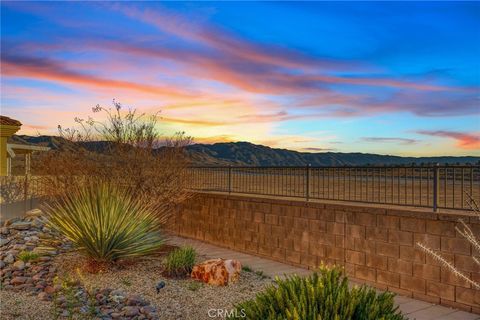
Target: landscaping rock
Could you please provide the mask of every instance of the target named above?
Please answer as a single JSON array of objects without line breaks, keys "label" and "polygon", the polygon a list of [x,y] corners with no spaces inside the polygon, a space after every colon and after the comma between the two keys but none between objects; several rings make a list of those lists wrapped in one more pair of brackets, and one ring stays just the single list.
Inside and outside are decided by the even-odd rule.
[{"label": "landscaping rock", "polygon": [[[65,318],[71,316],[71,312],[75,314],[85,314],[92,312],[96,314],[95,319],[158,319],[155,308],[140,295],[128,295],[124,290],[114,290],[107,288],[88,293],[80,282],[69,283],[69,293],[65,292],[60,284],[54,283],[54,279],[57,275],[57,269],[53,262],[56,255],[69,251],[73,247],[67,240],[51,229],[45,226],[45,221],[40,210],[30,210],[24,219],[17,218],[6,221],[0,232],[3,236],[0,240],[0,271],[2,290],[23,291],[36,296],[39,301],[52,301],[56,306],[56,317]],[[19,253],[26,250],[39,254],[39,258],[25,262],[18,258]]]},{"label": "landscaping rock", "polygon": [[147,305],[146,301],[140,296],[138,295],[132,295],[127,298],[126,303],[129,306],[143,306]]},{"label": "landscaping rock", "polygon": [[7,245],[10,241],[10,239],[2,238],[0,238],[0,246],[2,246]]},{"label": "landscaping rock", "polygon": [[18,285],[23,284],[26,282],[27,278],[26,277],[16,276],[18,277],[14,277],[10,282],[10,284],[14,285]]},{"label": "landscaping rock", "polygon": [[140,308],[131,306],[127,306],[123,308],[124,314],[124,316],[129,317],[133,317],[138,315],[139,313],[139,309]]},{"label": "landscaping rock", "polygon": [[30,210],[25,213],[25,217],[38,217],[42,215],[42,211],[39,209],[34,209]]},{"label": "landscaping rock", "polygon": [[31,225],[31,223],[30,222],[22,221],[12,223],[9,227],[12,229],[19,230],[26,230],[30,229]]},{"label": "landscaping rock", "polygon": [[241,263],[237,260],[211,259],[194,266],[192,270],[191,277],[195,279],[200,280],[208,284],[220,286],[223,286],[237,281],[241,271]]},{"label": "landscaping rock", "polygon": [[54,291],[56,291],[54,287],[50,286],[46,286],[44,289],[44,292],[48,294],[52,294],[56,292]]},{"label": "landscaping rock", "polygon": [[20,260],[16,261],[13,265],[14,269],[19,270],[23,270],[25,267],[25,262],[24,262]]},{"label": "landscaping rock", "polygon": [[42,293],[39,293],[37,297],[38,297],[39,300],[44,301],[48,301],[52,300],[52,299],[51,295],[45,292],[40,292]]},{"label": "landscaping rock", "polygon": [[10,264],[14,262],[15,260],[13,255],[11,254],[7,254],[7,255],[3,260],[6,264]]}]

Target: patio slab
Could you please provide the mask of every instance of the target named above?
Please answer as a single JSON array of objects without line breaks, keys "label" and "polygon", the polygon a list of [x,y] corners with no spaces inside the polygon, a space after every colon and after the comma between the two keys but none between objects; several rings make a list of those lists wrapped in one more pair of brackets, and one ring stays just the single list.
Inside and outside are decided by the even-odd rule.
[{"label": "patio slab", "polygon": [[[210,258],[216,258],[221,257],[235,259],[239,260],[244,266],[248,266],[255,271],[261,271],[266,275],[270,277],[290,275],[290,274],[307,275],[312,272],[306,269],[293,266],[252,255],[220,247],[196,240],[174,236],[170,236],[167,243],[178,246],[187,245],[194,247],[199,254],[204,255]],[[395,301],[401,310],[409,319],[424,320],[480,320],[480,315],[466,312],[406,297],[397,295]]]}]

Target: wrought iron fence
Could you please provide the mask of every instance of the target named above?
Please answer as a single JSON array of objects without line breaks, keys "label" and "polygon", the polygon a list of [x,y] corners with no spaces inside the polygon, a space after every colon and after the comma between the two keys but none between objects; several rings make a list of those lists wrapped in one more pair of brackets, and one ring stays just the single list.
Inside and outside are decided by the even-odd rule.
[{"label": "wrought iron fence", "polygon": [[[236,166],[219,166],[217,167],[191,167],[186,170],[193,190],[212,191],[262,195],[311,199],[337,200],[370,203],[410,206],[429,207],[436,211],[440,208],[445,209],[470,209],[469,202],[470,197],[480,204],[480,166],[408,166],[388,167],[384,166],[346,167],[258,167]],[[0,177],[0,204],[12,202],[24,201],[28,204],[44,195],[38,176],[19,176],[17,177]]]},{"label": "wrought iron fence", "polygon": [[188,170],[192,178],[192,188],[196,190],[252,194],[310,199],[319,199],[348,201],[409,206],[430,207],[436,212],[438,208],[451,209],[470,209],[469,203],[470,197],[480,203],[480,166],[406,166],[388,167],[384,166],[346,167],[260,167],[224,166],[222,167],[193,167]]}]

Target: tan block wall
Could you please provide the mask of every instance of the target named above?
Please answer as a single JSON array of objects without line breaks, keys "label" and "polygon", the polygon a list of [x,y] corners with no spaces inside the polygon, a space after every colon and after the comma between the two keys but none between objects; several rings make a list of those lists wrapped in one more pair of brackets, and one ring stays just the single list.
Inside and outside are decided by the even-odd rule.
[{"label": "tan block wall", "polygon": [[298,266],[314,268],[322,263],[342,265],[351,279],[367,283],[373,286],[425,301],[480,313],[480,290],[475,290],[467,283],[455,277],[422,251],[415,243],[424,242],[434,249],[439,249],[448,260],[452,261],[461,270],[480,282],[480,272],[471,258],[472,247],[454,230],[459,217],[470,223],[475,232],[480,233],[480,224],[478,220],[465,214],[436,214],[425,210],[389,208],[354,204],[350,205],[286,200],[281,199],[213,194],[200,194],[179,208],[178,212],[172,219],[171,230],[179,235]]}]

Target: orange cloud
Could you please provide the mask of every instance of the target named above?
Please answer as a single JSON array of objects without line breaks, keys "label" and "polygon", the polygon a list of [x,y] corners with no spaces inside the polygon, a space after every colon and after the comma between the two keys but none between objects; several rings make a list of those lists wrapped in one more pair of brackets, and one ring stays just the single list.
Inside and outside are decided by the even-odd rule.
[{"label": "orange cloud", "polygon": [[194,142],[197,143],[210,144],[222,142],[234,142],[235,140],[235,138],[229,135],[215,135],[217,136],[201,137],[195,137]]},{"label": "orange cloud", "polygon": [[416,131],[416,133],[424,135],[454,139],[456,142],[457,147],[468,150],[475,150],[480,149],[480,133],[477,132],[473,133],[466,133],[453,131],[439,130],[435,131],[421,130],[420,131]]}]

